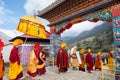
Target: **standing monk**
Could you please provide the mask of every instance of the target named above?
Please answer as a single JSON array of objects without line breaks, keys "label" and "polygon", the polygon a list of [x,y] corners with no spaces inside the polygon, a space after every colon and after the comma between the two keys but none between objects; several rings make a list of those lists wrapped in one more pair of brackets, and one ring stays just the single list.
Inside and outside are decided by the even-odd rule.
[{"label": "standing monk", "polygon": [[23,68],[21,64],[20,63],[20,53],[18,51],[18,46],[24,42],[20,39],[16,39],[15,41],[14,39],[13,46],[14,46],[11,51],[9,59],[10,61],[9,73],[8,74],[9,80],[19,80],[22,76],[23,78],[23,71],[22,73],[23,69]]},{"label": "standing monk", "polygon": [[101,57],[102,53],[103,52],[98,52],[97,57],[96,55],[95,66],[95,70],[98,69],[101,71],[102,67],[102,63],[103,65]]},{"label": "standing monk", "polygon": [[65,49],[65,47],[68,45],[64,42],[61,43],[61,48],[59,50],[57,54],[56,62],[57,68],[58,66],[59,73],[68,71],[69,63],[68,54]]},{"label": "standing monk", "polygon": [[113,56],[114,52],[114,50],[110,50],[108,54],[108,68],[112,70],[113,69],[115,68],[115,60]]},{"label": "standing monk", "polygon": [[85,51],[86,50],[82,49],[80,51],[80,58],[82,63],[79,65],[79,70],[85,71],[85,66],[84,68],[85,64],[85,59],[84,55]]},{"label": "standing monk", "polygon": [[38,62],[38,58],[40,47],[39,43],[36,43],[34,46],[34,50],[32,50],[29,56],[28,63],[28,69],[27,74],[33,78],[32,80],[34,80],[37,75],[37,68]]},{"label": "standing monk", "polygon": [[74,46],[71,50],[71,56],[70,54],[71,59],[71,63],[73,70],[77,70],[79,66],[79,64],[77,54],[77,46]]},{"label": "standing monk", "polygon": [[46,72],[45,63],[45,55],[44,50],[40,50],[39,54],[37,55],[39,56],[38,59],[39,61],[37,67],[37,74],[40,75],[44,74]]},{"label": "standing monk", "polygon": [[90,74],[92,69],[93,71],[93,58],[91,52],[91,50],[92,49],[88,48],[88,52],[86,56],[86,59],[87,69]]},{"label": "standing monk", "polygon": [[4,60],[2,55],[2,51],[4,44],[1,40],[0,38],[0,80],[3,80],[4,72]]}]

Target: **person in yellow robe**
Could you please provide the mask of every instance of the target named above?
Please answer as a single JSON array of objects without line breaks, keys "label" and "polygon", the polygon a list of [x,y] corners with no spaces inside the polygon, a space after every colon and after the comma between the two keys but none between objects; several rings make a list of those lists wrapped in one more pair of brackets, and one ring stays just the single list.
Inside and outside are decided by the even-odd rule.
[{"label": "person in yellow robe", "polygon": [[115,69],[115,60],[113,56],[114,52],[114,50],[110,50],[110,52],[108,54],[108,68],[112,70],[114,67]]},{"label": "person in yellow robe", "polygon": [[95,70],[98,69],[101,71],[102,69],[102,59],[101,58],[102,52],[98,52],[97,57],[96,55],[95,66]]},{"label": "person in yellow robe", "polygon": [[71,56],[70,54],[71,59],[71,63],[73,70],[77,70],[79,66],[79,63],[77,57],[77,52],[76,54],[77,50],[77,46],[74,46],[71,50]]},{"label": "person in yellow robe", "polygon": [[37,75],[37,71],[38,59],[39,52],[40,48],[40,44],[38,43],[37,42],[34,46],[34,50],[32,50],[29,56],[28,63],[28,65],[27,76],[31,76],[32,78],[32,80],[35,80]]},{"label": "person in yellow robe", "polygon": [[4,60],[2,55],[2,51],[4,44],[0,38],[0,80],[3,80],[4,72],[5,71],[4,68]]},{"label": "person in yellow robe", "polygon": [[19,45],[23,43],[24,42],[20,39],[16,39],[15,41],[14,39],[13,46],[14,46],[11,51],[9,59],[10,63],[8,76],[9,80],[18,80],[23,77],[23,71],[22,73],[23,69],[23,68],[21,64],[20,63],[20,54],[18,50]]},{"label": "person in yellow robe", "polygon": [[80,64],[79,65],[79,70],[81,71],[85,71],[85,66],[84,68],[85,64],[85,59],[84,52],[85,54],[85,49],[81,49],[79,53],[80,53],[80,58],[82,63]]}]

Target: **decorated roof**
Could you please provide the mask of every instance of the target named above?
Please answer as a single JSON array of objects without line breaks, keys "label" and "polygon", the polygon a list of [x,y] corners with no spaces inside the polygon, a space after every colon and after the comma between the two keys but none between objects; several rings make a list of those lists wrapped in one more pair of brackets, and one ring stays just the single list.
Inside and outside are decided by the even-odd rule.
[{"label": "decorated roof", "polygon": [[53,9],[55,8],[62,3],[66,1],[67,0],[57,0],[50,5],[44,9],[39,12],[38,15],[39,16],[40,16],[46,13],[47,12],[48,12]]},{"label": "decorated roof", "polygon": [[35,17],[33,16],[24,16],[20,18],[23,20],[25,20],[36,23],[41,25],[44,26],[44,24],[39,20]]}]

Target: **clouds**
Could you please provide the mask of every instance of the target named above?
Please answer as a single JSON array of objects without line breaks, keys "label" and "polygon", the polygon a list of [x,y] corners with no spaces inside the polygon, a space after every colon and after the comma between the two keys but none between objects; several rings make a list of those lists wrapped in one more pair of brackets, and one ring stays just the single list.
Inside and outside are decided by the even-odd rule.
[{"label": "clouds", "polygon": [[102,21],[98,21],[97,23],[86,21],[79,23],[73,25],[72,28],[71,27],[68,31],[67,29],[64,33],[63,32],[61,36],[63,37],[68,36],[76,36],[82,32],[86,30],[89,30],[95,27],[96,26],[97,26],[103,23]]},{"label": "clouds", "polygon": [[[10,27],[15,26],[15,25],[17,22],[17,20],[14,16],[15,13],[14,12],[10,10],[5,8],[6,5],[5,4],[3,0],[0,0],[0,27],[2,28],[6,28]],[[10,25],[7,25],[8,24]]]},{"label": "clouds", "polygon": [[[35,11],[40,11],[44,9],[44,8],[48,6],[53,2],[56,0],[27,0],[24,6],[25,11],[26,9],[26,14],[29,15],[33,15],[35,9]],[[46,29],[49,31],[49,27],[46,25],[50,23],[46,20],[41,18],[39,18],[44,24]]]},{"label": "clouds", "polygon": [[25,9],[27,14],[32,15],[33,15],[33,10],[39,10],[40,11],[49,5],[56,0],[27,0],[27,1],[24,6]]}]

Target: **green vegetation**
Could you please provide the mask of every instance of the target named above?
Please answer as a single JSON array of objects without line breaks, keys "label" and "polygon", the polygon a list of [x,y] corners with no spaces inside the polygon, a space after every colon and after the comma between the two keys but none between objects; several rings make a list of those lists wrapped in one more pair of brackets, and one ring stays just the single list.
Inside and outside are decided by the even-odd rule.
[{"label": "green vegetation", "polygon": [[79,51],[82,47],[83,48],[87,49],[87,47],[91,47],[93,53],[94,51],[95,53],[99,51],[106,52],[110,51],[108,50],[112,48],[113,48],[113,44],[114,40],[113,42],[113,37],[112,26],[110,29],[106,31],[102,31],[102,32],[94,36],[87,38],[86,39],[75,42],[69,45],[69,47],[72,47],[76,45],[78,48]]}]

